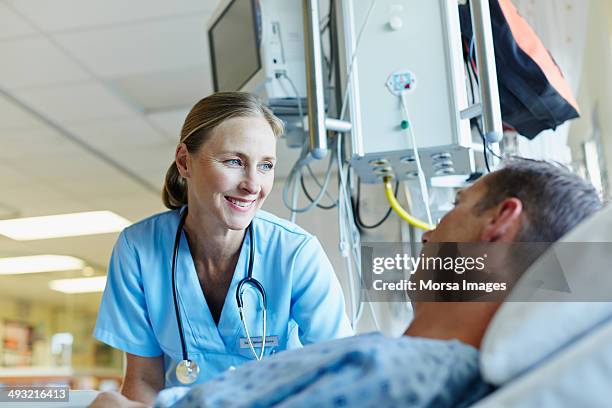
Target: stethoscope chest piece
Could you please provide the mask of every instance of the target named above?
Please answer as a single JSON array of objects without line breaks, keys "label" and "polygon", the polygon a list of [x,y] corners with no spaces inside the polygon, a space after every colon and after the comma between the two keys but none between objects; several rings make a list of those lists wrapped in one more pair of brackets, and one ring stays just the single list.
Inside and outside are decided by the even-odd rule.
[{"label": "stethoscope chest piece", "polygon": [[179,382],[183,384],[190,384],[194,383],[197,379],[200,371],[199,367],[195,361],[189,360],[181,360],[178,364],[176,368],[176,376]]}]

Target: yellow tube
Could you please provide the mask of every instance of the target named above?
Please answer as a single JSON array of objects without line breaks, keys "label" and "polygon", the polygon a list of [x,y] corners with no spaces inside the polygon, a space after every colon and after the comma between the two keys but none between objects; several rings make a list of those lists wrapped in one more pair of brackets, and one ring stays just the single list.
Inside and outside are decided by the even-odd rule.
[{"label": "yellow tube", "polygon": [[383,181],[384,181],[384,185],[386,196],[391,206],[396,213],[403,219],[410,224],[417,228],[425,230],[432,230],[434,227],[425,222],[414,217],[401,207],[401,206],[395,197],[392,186],[390,177],[385,177]]}]

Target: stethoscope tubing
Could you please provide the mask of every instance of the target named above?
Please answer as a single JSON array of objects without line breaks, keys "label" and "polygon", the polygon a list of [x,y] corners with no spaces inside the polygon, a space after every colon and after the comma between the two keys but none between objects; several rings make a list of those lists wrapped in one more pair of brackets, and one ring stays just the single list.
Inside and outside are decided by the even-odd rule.
[{"label": "stethoscope tubing", "polygon": [[[254,262],[254,249],[253,228],[251,223],[248,228],[250,243],[249,263],[247,276],[238,283],[236,290],[236,300],[241,321],[252,353],[256,360],[261,360],[264,354],[266,339],[267,303],[266,291],[262,284],[256,279],[252,277],[252,270]],[[261,303],[263,311],[262,336],[262,342],[260,354],[258,355],[253,344],[246,322],[243,309],[244,307],[242,296],[246,285],[254,287],[261,297]],[[181,346],[183,362],[190,362],[185,338],[183,328],[178,301],[178,295],[176,281],[176,266],[181,237],[188,212],[186,207],[181,215],[175,238],[172,261],[172,277],[173,299]]]},{"label": "stethoscope tubing", "polygon": [[172,262],[172,277],[173,299],[179,333],[181,344],[182,354],[183,360],[188,361],[188,356],[186,342],[184,336],[181,316],[180,315],[180,311],[178,303],[178,299],[176,283],[176,264],[181,237],[184,225],[187,215],[187,208],[181,216],[175,238]]}]

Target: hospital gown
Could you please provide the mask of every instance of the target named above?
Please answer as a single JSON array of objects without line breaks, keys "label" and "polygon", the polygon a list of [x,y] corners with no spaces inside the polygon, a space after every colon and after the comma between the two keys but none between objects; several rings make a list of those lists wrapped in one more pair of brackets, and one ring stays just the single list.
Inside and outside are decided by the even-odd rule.
[{"label": "hospital gown", "polygon": [[157,407],[173,406],[177,408],[198,407],[393,407],[456,407],[467,406],[493,391],[480,377],[478,366],[478,350],[457,340],[445,341],[411,337],[391,338],[375,333],[358,336],[312,345],[300,350],[290,350],[265,359],[260,362],[252,362],[232,371],[226,372],[208,382],[189,389],[174,388],[163,391],[158,398]]}]

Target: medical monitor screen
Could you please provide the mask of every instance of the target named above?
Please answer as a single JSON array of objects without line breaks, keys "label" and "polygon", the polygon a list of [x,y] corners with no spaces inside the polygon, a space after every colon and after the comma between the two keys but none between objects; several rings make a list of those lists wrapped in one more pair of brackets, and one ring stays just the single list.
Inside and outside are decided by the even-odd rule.
[{"label": "medical monitor screen", "polygon": [[209,30],[209,39],[215,91],[239,91],[261,67],[257,34],[257,19],[256,0],[233,0],[226,8],[214,24]]}]

